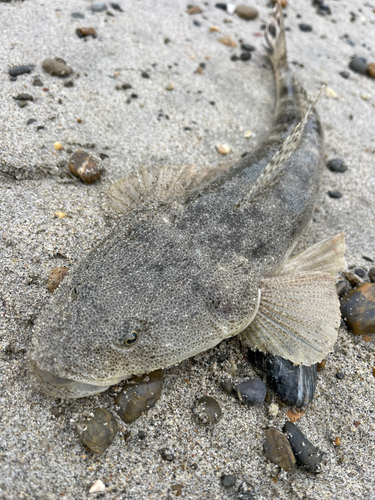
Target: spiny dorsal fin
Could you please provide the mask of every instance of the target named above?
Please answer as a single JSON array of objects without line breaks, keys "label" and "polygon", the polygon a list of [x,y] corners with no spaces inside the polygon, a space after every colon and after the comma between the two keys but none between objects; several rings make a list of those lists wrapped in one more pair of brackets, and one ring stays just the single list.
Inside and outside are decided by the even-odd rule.
[{"label": "spiny dorsal fin", "polygon": [[246,196],[247,200],[255,198],[260,191],[268,184],[275,180],[275,179],[282,170],[283,167],[297,147],[305,126],[311,114],[313,109],[323,90],[324,86],[323,86],[313,103],[311,104],[302,121],[297,124],[293,131],[285,140],[277,152],[253,185]]},{"label": "spiny dorsal fin", "polygon": [[287,66],[287,58],[285,34],[281,5],[277,2],[268,21],[265,32],[265,48],[276,73],[282,68]]}]

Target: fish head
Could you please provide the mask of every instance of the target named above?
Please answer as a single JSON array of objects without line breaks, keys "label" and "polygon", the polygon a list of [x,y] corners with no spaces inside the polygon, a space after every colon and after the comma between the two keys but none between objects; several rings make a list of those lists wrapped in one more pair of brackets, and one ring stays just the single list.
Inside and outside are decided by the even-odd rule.
[{"label": "fish head", "polygon": [[114,262],[107,273],[97,271],[104,267],[99,264],[72,272],[60,286],[57,292],[36,323],[33,345],[30,355],[34,382],[41,391],[55,397],[72,398],[88,396],[105,390],[110,386],[135,375],[140,375],[178,363],[217,344],[222,340],[241,331],[255,314],[259,301],[257,287],[252,284],[249,274],[238,274],[233,281],[233,271],[220,267],[214,272],[200,272],[186,261],[178,265],[156,266],[151,257],[145,259],[141,255],[132,268],[128,266],[126,275]]}]

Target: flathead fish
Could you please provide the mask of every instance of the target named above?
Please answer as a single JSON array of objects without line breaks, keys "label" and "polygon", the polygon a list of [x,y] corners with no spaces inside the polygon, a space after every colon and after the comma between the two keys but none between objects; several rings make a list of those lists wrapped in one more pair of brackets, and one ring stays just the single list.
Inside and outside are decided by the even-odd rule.
[{"label": "flathead fish", "polygon": [[163,168],[151,173],[142,170],[115,184],[109,193],[125,213],[114,230],[71,271],[39,319],[36,328],[30,358],[36,384],[43,391],[53,396],[64,398],[87,396],[102,391],[121,380],[172,365],[214,346],[224,339],[240,334],[244,343],[299,364],[310,365],[323,359],[332,349],[337,337],[340,315],[333,274],[344,267],[344,243],[342,234],[318,244],[292,259],[288,258],[311,217],[317,198],[323,165],[323,133],[318,117],[287,63],[283,19],[278,3],[266,29],[266,46],[274,71],[277,97],[274,122],[268,137],[250,154],[228,169],[213,175],[194,176],[189,167],[174,169]]}]

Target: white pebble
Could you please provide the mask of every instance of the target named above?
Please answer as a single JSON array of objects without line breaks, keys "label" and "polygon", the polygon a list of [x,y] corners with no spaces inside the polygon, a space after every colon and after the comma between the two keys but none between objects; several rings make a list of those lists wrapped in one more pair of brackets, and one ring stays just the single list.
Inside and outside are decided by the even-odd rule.
[{"label": "white pebble", "polygon": [[268,412],[270,416],[276,417],[278,415],[279,409],[279,405],[276,403],[271,403],[268,409]]},{"label": "white pebble", "polygon": [[98,480],[94,482],[94,483],[91,487],[89,491],[89,493],[96,493],[105,491],[105,486],[101,480]]},{"label": "white pebble", "polygon": [[217,148],[218,152],[223,155],[230,153],[231,149],[227,144],[222,144],[224,145],[218,145]]}]

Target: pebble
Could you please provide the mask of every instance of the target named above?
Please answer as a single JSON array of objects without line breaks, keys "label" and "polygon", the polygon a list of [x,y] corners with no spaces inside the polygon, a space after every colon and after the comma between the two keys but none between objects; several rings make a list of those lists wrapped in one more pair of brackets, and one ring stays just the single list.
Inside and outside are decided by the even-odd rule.
[{"label": "pebble", "polygon": [[226,11],[227,7],[227,4],[225,3],[217,3],[216,2],[215,7],[220,9]]},{"label": "pebble", "polygon": [[371,78],[375,78],[375,62],[371,63],[370,62],[367,66],[367,73]]},{"label": "pebble", "polygon": [[34,99],[34,97],[29,94],[23,93],[19,94],[18,94],[14,99],[21,101],[33,101]]},{"label": "pebble", "polygon": [[342,197],[342,195],[339,191],[333,190],[329,190],[331,191],[327,191],[329,192],[327,193],[329,197],[334,199],[338,199]]},{"label": "pebble", "polygon": [[258,17],[258,10],[253,7],[241,4],[236,7],[235,11],[237,15],[241,18],[246,20],[250,20],[254,19]]},{"label": "pebble", "polygon": [[340,74],[340,77],[341,75],[344,79],[348,79],[350,75],[349,74],[347,71],[342,71],[338,73]]},{"label": "pebble", "polygon": [[138,434],[139,439],[144,440],[147,436],[146,432],[142,430],[140,430],[139,429]]},{"label": "pebble", "polygon": [[57,150],[61,150],[63,149],[63,145],[59,142],[55,142],[54,145],[54,149]]},{"label": "pebble", "polygon": [[375,283],[375,267],[374,267],[370,268],[370,269],[368,273],[369,278],[372,283]]},{"label": "pebble", "polygon": [[67,76],[71,74],[73,70],[66,63],[62,58],[55,57],[54,59],[45,59],[42,64],[43,69],[53,76]]},{"label": "pebble", "polygon": [[71,12],[71,17],[75,19],[84,19],[84,17],[85,17],[83,13],[79,12],[73,12],[72,14]]},{"label": "pebble", "polygon": [[182,489],[183,485],[181,484],[173,484],[175,485],[171,485],[171,491],[173,491],[176,497],[177,496],[181,496],[182,492]]},{"label": "pebble", "polygon": [[291,409],[286,412],[286,415],[290,421],[294,423],[300,419],[305,413],[305,411],[303,411],[299,412]]},{"label": "pebble", "polygon": [[194,420],[197,424],[202,425],[215,425],[219,420],[222,414],[221,408],[218,402],[213,398],[209,396],[203,396],[194,403],[192,410]]},{"label": "pebble", "polygon": [[327,168],[331,171],[334,172],[338,172],[342,173],[346,171],[348,168],[344,161],[340,159],[330,159],[326,164]]},{"label": "pebble", "polygon": [[282,400],[288,404],[299,407],[308,405],[312,400],[315,392],[317,373],[317,364],[308,367],[304,366],[296,366],[290,361],[278,356],[265,355],[259,351],[248,350],[248,358],[251,364],[265,373],[268,386],[279,395]]},{"label": "pebble", "polygon": [[68,80],[70,81],[66,81],[64,84],[64,87],[68,88],[72,88],[74,85],[74,81],[72,80]]},{"label": "pebble", "polygon": [[117,3],[110,3],[110,6],[115,10],[119,12],[124,12],[120,5]]},{"label": "pebble", "polygon": [[97,34],[94,28],[90,27],[82,27],[76,29],[76,33],[78,37],[82,38],[86,37],[91,36],[94,38],[96,38]]},{"label": "pebble", "polygon": [[51,409],[51,413],[55,418],[59,418],[61,416],[65,414],[66,407],[62,407],[56,406]]},{"label": "pebble", "polygon": [[317,365],[317,371],[320,372],[324,370],[326,366],[327,361],[328,360],[324,359],[319,363]]},{"label": "pebble", "polygon": [[158,370],[143,377],[136,377],[125,384],[122,390],[115,399],[115,403],[119,407],[117,411],[122,420],[126,423],[131,423],[140,417],[143,412],[147,411],[154,406],[161,396],[163,384],[163,370]]},{"label": "pebble", "polygon": [[327,86],[325,89],[325,95],[327,98],[338,99],[339,96],[338,95],[333,89]]},{"label": "pebble", "polygon": [[172,462],[173,461],[175,457],[172,451],[166,448],[164,448],[160,450],[160,454],[162,459],[167,461]]},{"label": "pebble", "polygon": [[361,98],[366,101],[371,99],[371,95],[369,94],[361,94]]},{"label": "pebble", "polygon": [[249,44],[241,44],[241,49],[245,51],[250,52],[255,51],[256,49],[255,47]]},{"label": "pebble", "polygon": [[81,150],[77,150],[71,157],[68,166],[71,173],[76,177],[80,178],[84,183],[90,184],[96,182],[100,177],[102,173],[102,167],[99,166],[92,157],[91,155]]},{"label": "pebble", "polygon": [[94,2],[91,6],[91,10],[94,12],[101,12],[107,9],[107,7],[105,3],[99,2]]},{"label": "pebble", "polygon": [[345,377],[345,373],[343,372],[338,371],[336,374],[336,378],[340,380],[341,380]]},{"label": "pebble", "polygon": [[223,44],[230,47],[235,48],[237,47],[237,44],[234,39],[229,36],[226,36],[219,38],[218,41]]},{"label": "pebble", "polygon": [[20,65],[9,70],[9,75],[13,77],[15,77],[26,73],[30,73],[32,70],[32,66],[28,65]]},{"label": "pebble", "polygon": [[197,14],[202,12],[202,9],[198,6],[194,5],[196,6],[190,6],[186,11],[186,13],[190,15]]},{"label": "pebble", "polygon": [[367,277],[367,271],[365,269],[361,268],[357,268],[354,270],[354,274],[355,274],[361,278],[364,279],[368,278]]},{"label": "pebble", "polygon": [[[280,3],[282,8],[286,8],[287,4],[287,0],[279,0],[279,4]],[[274,4],[278,1],[276,0],[272,0],[270,1]]]},{"label": "pebble", "polygon": [[353,58],[352,58],[349,64],[349,68],[353,71],[360,74],[366,75],[367,71],[366,59],[365,59],[361,57],[355,57]]},{"label": "pebble", "polygon": [[234,392],[234,387],[233,383],[228,380],[227,381],[223,381],[222,386],[223,390],[228,394],[232,394],[233,390]]},{"label": "pebble", "polygon": [[348,284],[346,280],[340,280],[340,281],[336,283],[336,290],[339,297],[343,296],[347,291],[348,289]]},{"label": "pebble", "polygon": [[105,491],[105,487],[104,483],[100,480],[98,480],[94,482],[89,491],[90,494],[95,493],[103,492]]},{"label": "pebble", "polygon": [[290,444],[286,436],[277,429],[272,427],[266,430],[266,440],[264,446],[264,450],[266,458],[289,473],[295,471],[296,465],[296,459],[294,455]]},{"label": "pebble", "polygon": [[220,32],[220,29],[219,28],[215,26],[211,26],[209,29],[209,32]]},{"label": "pebble", "polygon": [[223,487],[229,488],[234,486],[236,482],[236,477],[235,475],[227,474],[223,474],[221,477],[221,483]]},{"label": "pebble", "polygon": [[304,435],[300,429],[294,423],[286,421],[283,430],[287,437],[297,461],[299,463],[312,473],[317,473],[321,472],[321,463],[323,459],[323,455],[320,450],[313,445]]},{"label": "pebble", "polygon": [[43,83],[40,79],[41,78],[35,78],[32,83],[34,87],[35,86],[43,87],[44,84]]},{"label": "pebble", "polygon": [[240,54],[240,60],[245,61],[247,61],[251,59],[251,53],[249,52],[244,52]]},{"label": "pebble", "polygon": [[267,389],[265,385],[261,379],[257,378],[253,378],[242,382],[237,386],[237,393],[240,400],[246,402],[251,405],[259,405],[263,403],[265,399],[267,393]]},{"label": "pebble", "polygon": [[28,103],[27,101],[17,100],[17,103],[20,108],[26,107]]},{"label": "pebble", "polygon": [[66,214],[64,212],[60,211],[56,211],[55,213],[54,211],[54,215],[57,219],[58,218],[62,219],[66,217]]},{"label": "pebble", "polygon": [[347,280],[350,284],[351,285],[354,287],[362,284],[363,282],[362,278],[361,278],[351,270],[349,270],[345,272],[345,276]]},{"label": "pebble", "polygon": [[275,417],[278,415],[279,409],[279,405],[276,403],[271,403],[268,409],[268,412],[270,416]]},{"label": "pebble", "polygon": [[245,481],[243,481],[239,486],[237,491],[238,493],[237,500],[255,500],[254,492],[254,488],[250,484]]},{"label": "pebble", "polygon": [[80,436],[80,438],[84,445],[88,447],[93,453],[102,454],[107,449],[114,439],[118,431],[118,425],[112,413],[103,408],[99,408],[93,411],[94,416],[84,420],[85,429]]},{"label": "pebble", "polygon": [[300,25],[299,23],[299,29],[304,32],[311,32],[312,30],[312,26],[308,24],[301,23]]},{"label": "pebble", "polygon": [[217,150],[220,154],[225,155],[229,154],[231,152],[231,148],[226,144],[222,144],[224,145],[219,145],[217,146]]},{"label": "pebble", "polygon": [[61,267],[57,267],[53,269],[48,279],[48,283],[47,286],[49,291],[52,292],[58,287],[68,272],[70,270],[66,267],[65,266]]},{"label": "pebble", "polygon": [[146,79],[150,78],[149,74],[147,72],[143,71],[141,74],[141,77]]},{"label": "pebble", "polygon": [[348,292],[341,302],[341,314],[347,325],[352,332],[357,335],[361,335],[375,333],[375,283],[364,283],[357,288]]}]

